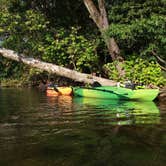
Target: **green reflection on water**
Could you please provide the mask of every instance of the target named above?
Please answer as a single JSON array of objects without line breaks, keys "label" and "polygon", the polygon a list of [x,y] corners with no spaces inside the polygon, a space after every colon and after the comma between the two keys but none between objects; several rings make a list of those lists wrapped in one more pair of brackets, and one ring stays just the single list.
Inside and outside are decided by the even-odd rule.
[{"label": "green reflection on water", "polygon": [[[152,123],[150,124],[156,123],[160,123],[160,112],[154,102],[140,102],[130,101],[110,100],[97,99],[91,98],[86,98],[76,97],[73,99],[76,104],[80,105],[80,107],[85,107],[85,109],[87,109],[91,108],[101,110],[101,111],[96,113],[99,115],[108,115],[107,119],[108,118],[116,118],[118,123],[114,122],[111,124],[117,124],[121,125],[130,124],[139,124],[144,123],[142,124],[148,123]],[[123,121],[120,119],[125,118],[126,118],[126,122],[124,119]],[[108,116],[111,115],[113,116]]]}]

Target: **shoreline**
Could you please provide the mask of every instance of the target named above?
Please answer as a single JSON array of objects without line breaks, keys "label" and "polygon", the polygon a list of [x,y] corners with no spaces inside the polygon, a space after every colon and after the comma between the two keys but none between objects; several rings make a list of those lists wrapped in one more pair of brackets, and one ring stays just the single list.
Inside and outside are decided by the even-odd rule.
[{"label": "shoreline", "polygon": [[[44,84],[40,81],[36,81],[35,83],[33,82],[22,80],[21,81],[16,79],[5,79],[0,81],[0,88],[37,88],[41,91],[45,91],[47,86],[47,84]],[[159,88],[159,94],[155,100],[162,102],[165,102],[166,100],[166,86],[165,86],[161,88]],[[80,86],[79,83],[74,83],[69,81],[69,83],[67,80],[63,80],[63,84],[61,81],[61,84],[58,84],[58,82],[56,83],[60,86]]]}]

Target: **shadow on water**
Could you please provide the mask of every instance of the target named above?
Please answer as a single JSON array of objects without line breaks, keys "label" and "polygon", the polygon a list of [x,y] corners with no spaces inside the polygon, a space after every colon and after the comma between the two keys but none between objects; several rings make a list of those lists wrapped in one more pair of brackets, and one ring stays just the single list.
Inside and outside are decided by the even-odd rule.
[{"label": "shadow on water", "polygon": [[166,162],[165,154],[166,152],[166,115],[164,110],[160,111],[154,102],[133,102],[111,101],[95,99],[81,98],[73,98],[69,96],[49,97],[42,93],[31,89],[4,89],[0,91],[0,165],[19,166],[17,165],[26,166],[57,166],[76,166],[80,165],[95,166],[134,166],[163,166]]}]

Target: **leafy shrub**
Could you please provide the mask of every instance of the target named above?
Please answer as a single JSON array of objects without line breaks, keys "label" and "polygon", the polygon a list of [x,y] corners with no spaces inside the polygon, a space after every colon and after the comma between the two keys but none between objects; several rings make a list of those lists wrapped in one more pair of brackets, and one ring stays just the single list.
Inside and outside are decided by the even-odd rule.
[{"label": "leafy shrub", "polygon": [[83,72],[91,72],[96,69],[97,64],[98,60],[97,55],[95,51],[95,41],[90,41],[87,39],[82,35],[78,35],[78,29],[73,27],[72,27],[70,31],[65,30],[60,28],[54,36],[50,35],[47,35],[46,38],[47,43],[45,46],[41,46],[38,51],[43,51],[43,54],[42,59],[48,62],[55,63],[55,64],[67,67]]},{"label": "leafy shrub", "polygon": [[115,38],[120,48],[123,55],[128,55],[129,59],[131,55],[136,54],[142,57],[147,57],[156,60],[156,55],[161,58],[165,60],[166,44],[166,40],[165,36],[166,32],[166,2],[165,0],[159,1],[161,0],[150,0],[152,1],[146,0],[142,1],[134,0],[130,1],[124,0],[119,1],[113,1],[109,7],[108,11],[109,19],[111,23],[107,35]]},{"label": "leafy shrub", "polygon": [[124,65],[125,73],[125,77],[118,78],[118,72],[115,67],[115,64],[113,63],[107,63],[105,66],[104,64],[104,68],[108,75],[110,79],[121,81],[129,80],[135,83],[143,83],[144,85],[148,85],[150,84],[158,86],[161,86],[166,85],[166,80],[163,76],[159,65],[153,61],[143,60],[145,59],[133,57],[129,60],[124,62],[126,63]]},{"label": "leafy shrub", "polygon": [[[4,12],[0,12],[0,36],[4,37],[3,43],[3,47],[11,49],[28,56],[41,59],[48,62],[54,63],[58,65],[63,66],[83,72],[87,72],[89,73],[96,70],[98,63],[98,58],[96,52],[95,40],[89,40],[82,35],[78,35],[78,28],[64,29],[59,27],[55,28],[51,27],[50,23],[47,19],[44,14],[38,11],[32,10],[34,9],[24,10],[21,12],[15,12],[13,7],[14,13],[7,10]],[[0,68],[1,73],[0,77],[9,77],[14,76],[14,73],[16,73],[16,76],[24,72],[19,71],[20,65],[16,62],[0,61],[0,64],[5,67]],[[7,65],[10,63],[12,65]]]}]

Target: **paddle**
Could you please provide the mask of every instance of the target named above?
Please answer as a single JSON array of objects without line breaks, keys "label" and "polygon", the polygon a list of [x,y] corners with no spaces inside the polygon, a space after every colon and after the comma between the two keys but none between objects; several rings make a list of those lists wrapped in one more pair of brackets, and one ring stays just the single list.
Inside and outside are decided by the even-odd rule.
[{"label": "paddle", "polygon": [[59,90],[58,90],[56,85],[53,86],[53,87],[56,92],[60,93]]},{"label": "paddle", "polygon": [[52,84],[53,85],[49,85],[48,88],[49,89],[50,88],[58,93],[59,93],[59,90],[58,90],[56,85]]}]

